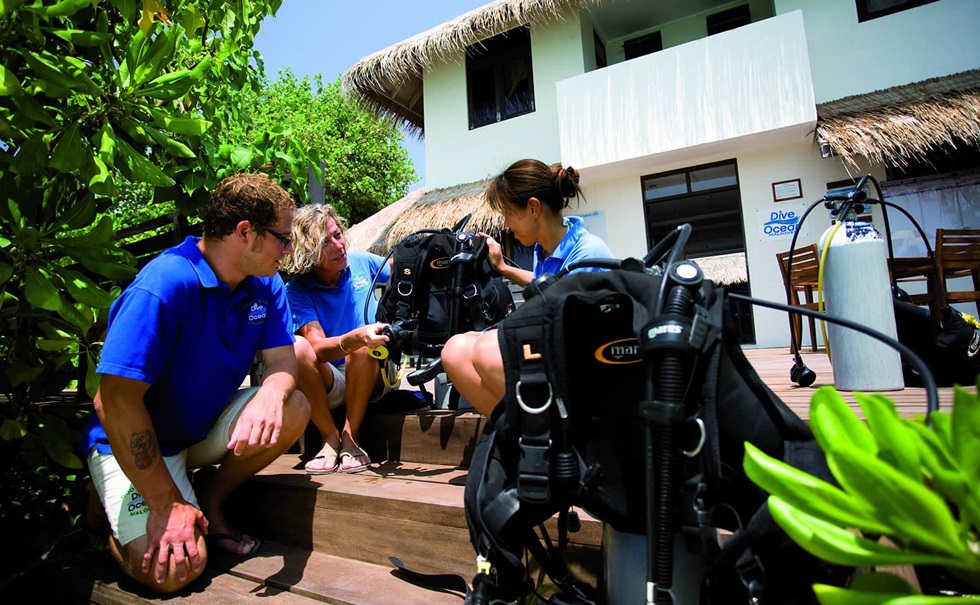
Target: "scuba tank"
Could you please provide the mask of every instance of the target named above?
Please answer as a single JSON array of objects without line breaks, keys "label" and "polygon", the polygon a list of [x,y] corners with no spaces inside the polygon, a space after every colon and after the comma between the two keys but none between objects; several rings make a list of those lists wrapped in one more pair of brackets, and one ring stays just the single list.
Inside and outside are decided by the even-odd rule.
[{"label": "scuba tank", "polygon": [[[837,214],[844,210],[848,215],[843,222],[838,221],[820,236],[818,248],[821,254],[824,296],[827,313],[862,324],[897,340],[897,332],[887,262],[887,244],[872,224],[856,219],[854,210],[837,208]],[[831,323],[827,328],[835,386],[840,391],[879,391],[898,390],[904,388],[901,357],[897,350],[877,340]]]}]

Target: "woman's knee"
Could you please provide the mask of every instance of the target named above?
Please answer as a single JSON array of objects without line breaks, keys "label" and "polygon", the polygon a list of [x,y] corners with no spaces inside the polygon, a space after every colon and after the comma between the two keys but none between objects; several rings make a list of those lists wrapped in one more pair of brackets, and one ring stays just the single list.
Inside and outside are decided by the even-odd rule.
[{"label": "woman's knee", "polygon": [[502,375],[503,367],[502,357],[495,331],[490,331],[482,334],[473,345],[472,350],[472,363],[477,373],[485,380],[489,377],[495,377]]},{"label": "woman's knee", "polygon": [[479,334],[471,332],[457,334],[451,337],[444,346],[441,352],[441,360],[445,371],[451,378],[457,370],[468,366],[472,366],[473,360],[473,348]]}]

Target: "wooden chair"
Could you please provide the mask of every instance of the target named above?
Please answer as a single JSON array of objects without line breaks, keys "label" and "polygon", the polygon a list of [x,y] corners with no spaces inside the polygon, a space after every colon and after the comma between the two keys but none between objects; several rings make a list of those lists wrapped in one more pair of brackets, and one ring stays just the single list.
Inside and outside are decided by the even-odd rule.
[{"label": "wooden chair", "polygon": [[939,323],[941,315],[941,303],[939,293],[937,263],[933,256],[924,256],[922,257],[897,257],[888,259],[888,267],[895,286],[901,287],[903,282],[925,281],[926,287],[926,293],[909,294],[911,302],[916,305],[929,305],[930,315],[934,322]]},{"label": "wooden chair", "polygon": [[[937,229],[935,247],[939,277],[938,281],[942,296],[947,304],[974,302],[980,314],[980,229]],[[967,276],[972,278],[973,290],[949,291],[947,285],[947,279]]]},{"label": "wooden chair", "polygon": [[[777,253],[777,260],[781,271],[784,284],[789,288],[789,304],[807,309],[818,310],[818,305],[814,298],[814,293],[818,283],[818,275],[819,257],[816,243],[797,248],[793,251],[792,268],[789,267],[789,251]],[[797,351],[802,347],[802,319],[800,315],[790,314],[790,324],[791,334]],[[808,320],[811,337],[811,349],[816,352],[816,322],[811,316]]]}]

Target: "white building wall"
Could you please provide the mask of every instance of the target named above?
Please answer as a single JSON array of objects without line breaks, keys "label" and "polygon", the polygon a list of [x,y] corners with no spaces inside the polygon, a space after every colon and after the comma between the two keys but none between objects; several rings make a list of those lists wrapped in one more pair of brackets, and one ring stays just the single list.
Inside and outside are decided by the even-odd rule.
[{"label": "white building wall", "polygon": [[793,12],[558,82],[558,123],[562,160],[580,168],[596,167],[702,145],[708,145],[742,137],[786,131],[789,138],[799,139],[811,132],[817,120],[801,11]]},{"label": "white building wall", "polygon": [[968,70],[980,68],[980,35],[976,32],[980,21],[980,0],[944,0],[864,22],[859,24],[854,0],[774,0],[777,15],[797,10],[803,10],[816,99],[819,103]]},{"label": "white building wall", "polygon": [[434,189],[451,186],[493,176],[518,159],[529,157],[552,163],[560,161],[555,82],[584,72],[584,53],[581,26],[577,15],[570,15],[567,20],[544,27],[531,27],[531,48],[536,111],[528,114],[472,130],[468,126],[465,58],[461,53],[457,61],[443,64],[425,73],[424,82],[426,144],[427,188]]},{"label": "white building wall", "polygon": [[[587,202],[572,211],[578,213],[603,212],[608,242],[613,253],[619,257],[642,257],[647,250],[640,180],[641,176],[733,159],[737,162],[746,252],[752,296],[778,302],[785,302],[785,291],[775,254],[789,249],[792,235],[771,237],[763,234],[763,226],[773,212],[795,212],[798,217],[826,191],[827,183],[850,178],[838,160],[823,160],[814,146],[806,144],[792,144],[737,154],[723,152],[693,157],[686,154],[659,156],[634,173],[597,182],[583,180],[583,188]],[[789,341],[788,317],[785,313],[757,307],[753,309],[757,347],[785,346]],[[811,212],[802,227],[797,247],[815,243],[830,223],[827,211],[820,205]],[[773,201],[772,183],[800,178],[802,198],[778,203]],[[810,343],[807,332],[805,342]]]}]

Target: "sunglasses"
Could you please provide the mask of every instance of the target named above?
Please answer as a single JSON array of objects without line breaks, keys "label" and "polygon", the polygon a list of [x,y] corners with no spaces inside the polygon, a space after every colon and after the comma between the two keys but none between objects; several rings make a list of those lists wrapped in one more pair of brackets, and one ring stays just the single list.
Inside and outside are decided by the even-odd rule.
[{"label": "sunglasses", "polygon": [[277,239],[283,248],[283,249],[287,249],[291,246],[293,242],[293,238],[285,236],[272,229],[261,227],[261,230],[266,233],[270,234],[276,239]]}]

